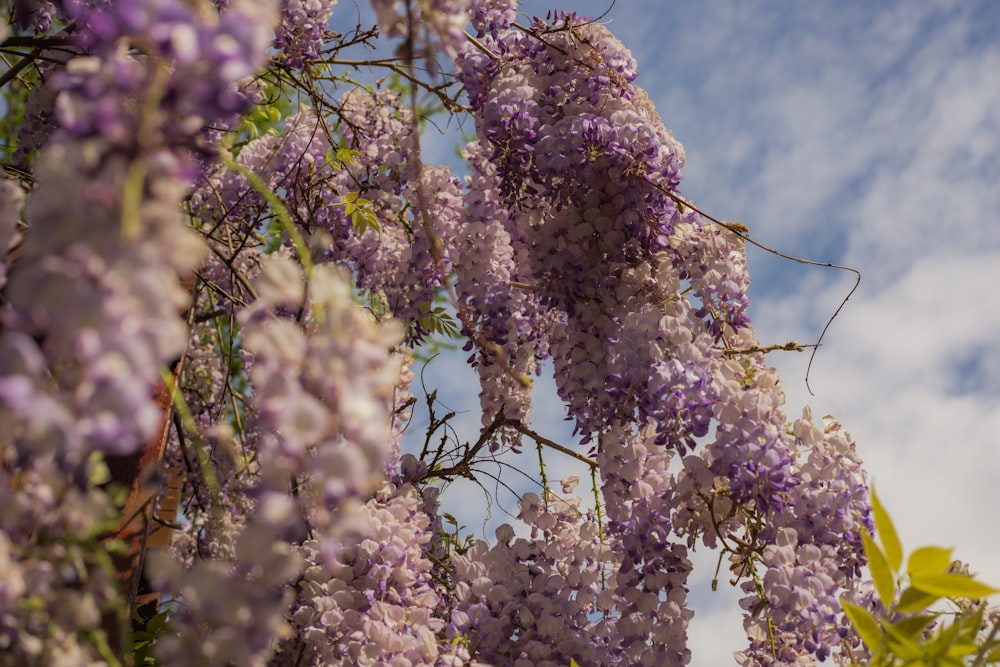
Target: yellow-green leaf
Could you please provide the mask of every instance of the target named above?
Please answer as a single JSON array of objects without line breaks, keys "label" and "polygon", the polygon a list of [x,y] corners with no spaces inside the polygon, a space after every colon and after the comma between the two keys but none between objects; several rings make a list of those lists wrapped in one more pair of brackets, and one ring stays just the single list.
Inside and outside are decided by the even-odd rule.
[{"label": "yellow-green leaf", "polygon": [[104,552],[116,555],[123,555],[128,553],[130,548],[128,544],[121,540],[111,539],[102,543],[101,547]]},{"label": "yellow-green leaf", "polygon": [[898,627],[884,622],[882,626],[887,634],[887,642],[892,653],[897,656],[907,660],[918,658],[921,653],[920,644],[914,641],[912,637],[899,629]]},{"label": "yellow-green leaf", "polygon": [[967,642],[958,642],[949,646],[946,656],[952,658],[958,658],[971,655],[977,651],[978,647],[975,643]]},{"label": "yellow-green leaf", "polygon": [[950,566],[952,550],[933,546],[918,548],[908,558],[907,571],[910,576],[945,574]]},{"label": "yellow-green leaf", "polygon": [[931,640],[925,643],[924,648],[927,655],[939,661],[949,655],[950,648],[955,645],[958,638],[960,628],[956,623],[945,627],[934,635]]},{"label": "yellow-green leaf", "polygon": [[937,601],[940,597],[912,587],[907,588],[902,592],[897,609],[900,613],[911,613],[921,611],[929,607]]},{"label": "yellow-green leaf", "polygon": [[869,611],[842,598],[841,604],[847,617],[850,619],[855,629],[862,640],[872,652],[876,652],[879,648],[882,642],[882,631],[878,623]]},{"label": "yellow-green leaf", "polygon": [[108,483],[111,479],[110,470],[101,456],[98,452],[94,451],[88,457],[88,462],[87,460],[89,481],[92,485],[97,486]]},{"label": "yellow-green leaf", "polygon": [[862,534],[865,553],[876,589],[883,604],[887,607],[891,606],[894,597],[895,585],[894,577],[886,559],[885,554],[867,533]]},{"label": "yellow-green leaf", "polygon": [[966,576],[956,574],[944,573],[942,574],[930,574],[911,577],[911,586],[925,592],[938,595],[943,597],[977,599],[986,597],[1000,591],[988,585]]},{"label": "yellow-green leaf", "polygon": [[952,658],[947,656],[942,656],[942,657],[934,659],[929,663],[929,667],[966,667],[964,662],[956,658]]},{"label": "yellow-green leaf", "polygon": [[871,496],[873,513],[877,534],[885,551],[887,562],[894,573],[899,571],[903,560],[902,546],[894,526],[887,512],[881,503],[873,486]]},{"label": "yellow-green leaf", "polygon": [[915,638],[922,634],[929,624],[935,620],[935,616],[928,614],[923,615],[916,615],[903,618],[890,625],[884,626],[887,631],[898,636],[909,639]]},{"label": "yellow-green leaf", "polygon": [[371,228],[377,232],[381,231],[377,216],[373,211],[367,208],[360,208],[352,216],[352,225],[362,234],[366,229]]},{"label": "yellow-green leaf", "polygon": [[358,155],[360,155],[360,151],[343,148],[338,148],[331,160],[341,164],[348,165],[353,163]]},{"label": "yellow-green leaf", "polygon": [[[342,196],[342,199],[345,204],[345,210],[349,214],[357,208],[357,204],[355,203],[359,198],[359,192],[348,192]],[[365,200],[361,199],[361,203]]]}]

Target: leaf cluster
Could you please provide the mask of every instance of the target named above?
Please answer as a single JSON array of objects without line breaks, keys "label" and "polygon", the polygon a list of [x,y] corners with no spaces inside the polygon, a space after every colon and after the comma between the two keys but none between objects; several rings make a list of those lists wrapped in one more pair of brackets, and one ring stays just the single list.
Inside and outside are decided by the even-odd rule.
[{"label": "leaf cluster", "polygon": [[143,619],[138,614],[134,615],[136,621],[142,622],[141,628],[132,632],[132,664],[136,667],[154,667],[158,664],[153,653],[154,646],[160,637],[171,632],[169,621],[171,609],[167,607],[147,620]]},{"label": "leaf cluster", "polygon": [[[893,523],[873,490],[872,503],[878,542],[873,535],[863,534],[864,548],[878,601],[873,610],[845,599],[840,600],[844,610],[871,655],[869,667],[958,667],[1000,664],[1000,641],[996,637],[1000,619],[988,620],[984,598],[1000,591],[965,574],[952,558],[952,549],[933,546],[918,548],[909,555],[903,568],[904,553]],[[955,609],[941,612],[935,605],[944,601],[950,602]]]}]

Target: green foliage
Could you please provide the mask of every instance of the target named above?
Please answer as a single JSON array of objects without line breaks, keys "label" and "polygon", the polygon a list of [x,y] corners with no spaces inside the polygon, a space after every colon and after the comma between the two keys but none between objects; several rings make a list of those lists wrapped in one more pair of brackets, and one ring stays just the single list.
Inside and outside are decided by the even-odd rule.
[{"label": "green foliage", "polygon": [[276,82],[267,82],[263,92],[263,101],[253,106],[242,118],[235,132],[227,135],[225,141],[230,144],[234,154],[238,153],[240,148],[246,143],[263,135],[272,134],[279,134],[283,120],[293,114],[295,107],[289,92]]},{"label": "green foliage", "polygon": [[[881,608],[873,611],[844,599],[840,600],[844,611],[872,656],[867,667],[958,667],[1000,664],[1000,641],[997,637],[1000,620],[987,621],[984,598],[1000,591],[969,576],[952,559],[952,550],[934,546],[918,548],[910,555],[903,570],[904,552],[892,521],[873,489],[872,502],[878,542],[873,535],[863,535],[865,552]],[[951,603],[952,609],[942,610],[932,607],[941,602]]]},{"label": "green foliage", "polygon": [[344,195],[343,199],[345,210],[345,214],[351,221],[352,226],[358,234],[363,234],[369,227],[378,232],[382,231],[377,216],[374,210],[372,202],[359,196],[359,193],[352,192]]},{"label": "green foliage", "polygon": [[422,303],[419,307],[421,314],[419,321],[419,325],[426,331],[433,335],[439,335],[454,339],[459,337],[460,330],[457,322],[447,311],[446,307],[442,305],[434,305],[426,303]]},{"label": "green foliage", "polygon": [[[132,633],[132,664],[136,667],[155,667],[157,663],[153,653],[156,642],[160,636],[171,633],[168,622],[170,609],[166,607],[146,622],[143,629]],[[142,620],[137,615],[135,619]]]},{"label": "green foliage", "polygon": [[262,135],[277,132],[277,127],[284,114],[279,99],[277,102],[257,105],[243,118],[236,134],[244,133],[247,139],[254,139]]},{"label": "green foliage", "polygon": [[473,538],[471,534],[467,532],[467,526],[459,524],[456,518],[445,511],[442,515],[443,523],[449,527],[442,527],[442,542],[449,557],[451,553],[456,553],[464,556],[472,545]]}]

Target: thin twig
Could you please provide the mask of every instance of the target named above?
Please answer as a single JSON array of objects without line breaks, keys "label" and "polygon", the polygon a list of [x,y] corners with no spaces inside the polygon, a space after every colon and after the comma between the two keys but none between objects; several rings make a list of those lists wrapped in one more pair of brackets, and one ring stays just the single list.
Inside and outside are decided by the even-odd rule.
[{"label": "thin twig", "polygon": [[826,323],[815,343],[805,347],[812,347],[813,351],[808,362],[805,379],[807,389],[811,395],[815,395],[809,383],[809,376],[815,356],[829,328],[858,287],[861,280],[861,271],[852,267],[802,258],[783,253],[760,242],[750,236],[748,228],[740,223],[723,221],[703,211],[675,193],[655,183],[647,181],[655,188],[672,199],[681,206],[689,208],[710,221],[725,228],[738,236],[745,241],[775,256],[802,264],[837,269],[855,274],[855,283]]},{"label": "thin twig", "polygon": [[26,67],[37,59],[41,54],[44,48],[38,47],[23,57],[7,71],[0,75],[0,89],[19,75]]},{"label": "thin twig", "polygon": [[757,346],[746,348],[732,348],[720,350],[721,354],[728,357],[757,353],[765,353],[773,351],[790,351],[801,352],[808,348],[814,348],[819,347],[819,344],[813,344],[803,345],[793,340],[783,344],[778,344],[767,346]]},{"label": "thin twig", "polygon": [[573,458],[595,469],[598,468],[598,463],[594,460],[578,453],[541,435],[524,425],[520,420],[512,419],[505,419],[502,425],[510,427],[522,434],[532,438],[537,443],[548,447]]}]

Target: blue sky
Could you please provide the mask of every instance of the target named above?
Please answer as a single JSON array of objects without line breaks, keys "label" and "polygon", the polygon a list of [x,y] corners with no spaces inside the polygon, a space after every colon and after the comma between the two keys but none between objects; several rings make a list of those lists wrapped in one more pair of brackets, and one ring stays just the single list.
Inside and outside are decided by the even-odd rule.
[{"label": "blue sky", "polygon": [[[768,360],[782,372],[792,417],[809,403],[816,415],[833,414],[851,432],[908,549],[932,543],[951,547],[988,581],[1000,585],[1000,534],[996,521],[1000,467],[1000,307],[1000,31],[1000,3],[940,1],[860,2],[618,0],[605,19],[638,60],[640,77],[666,124],[687,149],[682,193],[719,218],[744,222],[757,239],[786,253],[855,267],[864,274],[861,286],[832,325],[811,371],[812,397],[804,384],[807,354],[771,353]],[[759,338],[766,343],[813,342],[852,284],[850,274],[796,264],[758,252],[750,252],[752,314]],[[730,594],[708,590],[715,558],[702,553],[691,593],[697,616],[690,629],[695,664],[731,664],[731,652],[742,647],[742,628]],[[443,359],[426,375],[449,383],[448,401],[471,411],[458,417],[472,439],[478,424],[474,386],[463,384],[460,360]],[[536,397],[535,426],[548,437],[572,445],[560,405],[542,382]],[[444,494],[449,507],[478,531],[486,501],[475,487],[456,486]],[[608,2],[524,3],[526,13],[543,15],[549,7],[594,16],[608,8]],[[536,469],[532,452],[521,464],[528,473]]]}]

